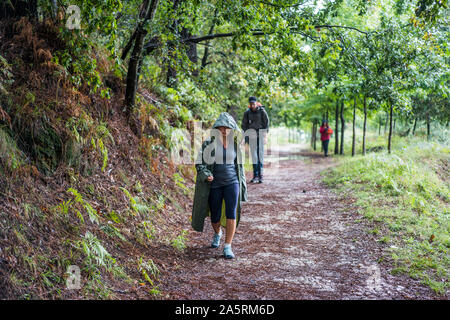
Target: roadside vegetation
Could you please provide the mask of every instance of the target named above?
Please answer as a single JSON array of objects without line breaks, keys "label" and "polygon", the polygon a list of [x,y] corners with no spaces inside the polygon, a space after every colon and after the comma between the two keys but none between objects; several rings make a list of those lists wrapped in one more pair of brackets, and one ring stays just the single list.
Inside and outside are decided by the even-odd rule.
[{"label": "roadside vegetation", "polygon": [[[439,294],[445,294],[449,288],[450,272],[450,223],[449,219],[450,209],[450,149],[447,143],[437,141],[424,141],[423,137],[394,137],[395,148],[390,155],[387,151],[373,152],[365,156],[359,155],[354,157],[346,156],[338,158],[339,166],[324,173],[324,181],[344,197],[356,199],[355,204],[362,215],[373,223],[373,228],[367,231],[376,235],[379,241],[385,244],[385,258],[393,263],[392,273],[405,273],[429,286]],[[376,138],[372,144],[378,144]],[[449,133],[448,129],[444,134]]]}]

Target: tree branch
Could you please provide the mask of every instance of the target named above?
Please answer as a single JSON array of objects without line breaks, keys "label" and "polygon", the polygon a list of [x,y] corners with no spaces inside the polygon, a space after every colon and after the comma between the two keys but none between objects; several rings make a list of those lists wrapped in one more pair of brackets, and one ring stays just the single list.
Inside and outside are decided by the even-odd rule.
[{"label": "tree branch", "polygon": [[354,27],[343,26],[333,25],[318,25],[313,27],[317,29],[320,28],[341,28],[354,30],[363,34],[367,35],[370,33],[358,29]]},{"label": "tree branch", "polygon": [[285,5],[281,4],[282,5],[268,1],[259,1],[260,3],[265,4],[269,6],[280,8],[289,8],[298,7],[305,4],[305,1],[289,5]]}]

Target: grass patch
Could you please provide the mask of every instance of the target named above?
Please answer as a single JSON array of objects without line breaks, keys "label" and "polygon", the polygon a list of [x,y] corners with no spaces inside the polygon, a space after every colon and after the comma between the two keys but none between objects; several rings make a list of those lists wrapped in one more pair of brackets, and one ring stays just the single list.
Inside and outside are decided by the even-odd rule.
[{"label": "grass patch", "polygon": [[450,149],[444,145],[436,142],[425,142],[414,139],[397,138],[397,147],[391,155],[385,152],[367,154],[367,156],[343,157],[337,167],[324,172],[324,181],[339,191],[357,198],[357,204],[364,217],[377,225],[367,232],[377,235],[379,241],[389,246],[387,251],[395,263],[394,273],[408,273],[412,278],[419,279],[439,294],[445,294],[449,286],[449,258],[450,236],[449,211],[450,189],[448,173],[448,165],[450,158]]}]

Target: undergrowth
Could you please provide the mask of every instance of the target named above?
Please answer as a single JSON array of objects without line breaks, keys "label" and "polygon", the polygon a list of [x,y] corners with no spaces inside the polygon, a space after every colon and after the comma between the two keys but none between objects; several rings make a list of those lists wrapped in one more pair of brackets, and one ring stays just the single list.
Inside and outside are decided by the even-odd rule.
[{"label": "undergrowth", "polygon": [[[192,172],[183,172],[170,161],[165,153],[170,146],[171,134],[176,126],[184,126],[186,121],[191,120],[192,114],[175,95],[171,101],[152,94],[152,100],[138,93],[134,123],[129,123],[122,111],[124,89],[123,80],[101,47],[83,46],[82,50],[75,50],[82,37],[71,43],[59,34],[59,28],[48,21],[31,22],[24,18],[10,25],[0,24],[0,182],[0,299],[103,299],[118,298],[117,291],[127,292],[127,297],[152,298],[159,296],[159,256],[163,253],[170,257],[185,248],[186,234],[180,232],[180,222],[184,217],[172,213],[187,210],[179,204],[187,201],[188,185]],[[81,268],[81,290],[70,290],[66,288],[67,269],[73,265]],[[143,280],[145,289],[145,294],[130,291]],[[171,243],[174,234],[179,235]]]}]

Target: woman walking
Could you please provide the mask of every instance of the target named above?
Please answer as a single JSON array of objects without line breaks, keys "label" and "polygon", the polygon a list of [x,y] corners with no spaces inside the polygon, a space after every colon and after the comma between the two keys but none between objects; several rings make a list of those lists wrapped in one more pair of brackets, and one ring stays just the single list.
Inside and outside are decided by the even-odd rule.
[{"label": "woman walking", "polygon": [[328,157],[328,149],[331,133],[332,135],[333,131],[329,126],[327,121],[323,121],[321,126],[319,130],[321,134],[321,137],[322,145],[325,157]]},{"label": "woman walking", "polygon": [[223,252],[226,259],[234,259],[234,255],[231,246],[236,228],[239,223],[241,210],[241,201],[247,201],[247,189],[242,160],[239,135],[240,132],[234,119],[227,112],[220,114],[213,126],[211,137],[202,144],[202,149],[196,163],[197,175],[192,216],[192,226],[194,230],[202,232],[206,216],[210,215],[214,234],[211,245],[212,249],[219,247],[222,234],[221,226],[226,228],[225,241]]}]

